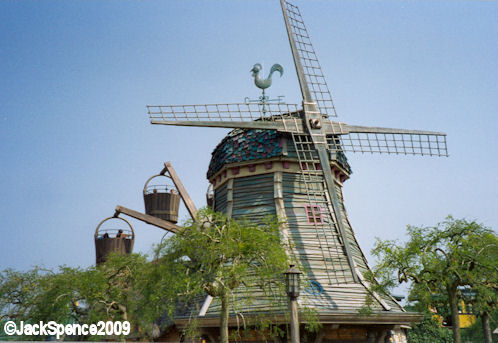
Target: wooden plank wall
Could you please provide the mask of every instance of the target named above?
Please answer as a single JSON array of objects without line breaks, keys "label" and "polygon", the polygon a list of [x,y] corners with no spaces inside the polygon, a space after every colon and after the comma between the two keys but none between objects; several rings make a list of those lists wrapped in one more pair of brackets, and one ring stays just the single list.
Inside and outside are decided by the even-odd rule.
[{"label": "wooden plank wall", "polygon": [[214,194],[215,192],[215,203],[214,210],[217,212],[221,212],[226,214],[227,200],[227,183],[224,184],[215,189]]},{"label": "wooden plank wall", "polygon": [[342,187],[336,184],[336,190],[339,197],[340,206],[340,210],[342,213],[343,225],[346,230],[346,234],[350,243],[350,247],[353,257],[356,266],[361,273],[366,273],[368,270],[367,262],[355,236],[354,232],[349,222],[346,210],[345,208],[343,195],[342,191]]},{"label": "wooden plank wall", "polygon": [[257,222],[262,220],[265,216],[272,215],[276,215],[274,200],[274,180],[273,173],[267,173],[269,174],[264,174],[246,177],[236,178],[233,183],[233,205],[232,218],[238,218],[247,217],[247,219]]},{"label": "wooden plank wall", "polygon": [[[279,171],[277,172],[232,178],[215,189],[215,210],[223,212],[235,218],[245,217],[252,221],[260,221],[267,215],[276,215],[276,203],[283,204],[284,208],[279,211],[284,213],[287,221],[284,232],[291,242],[291,251],[300,261],[305,270],[305,279],[318,281],[324,288],[324,294],[309,294],[304,290],[300,299],[301,306],[315,307],[320,313],[340,311],[355,312],[363,306],[368,292],[363,285],[354,283],[351,270],[338,232],[331,217],[323,218],[324,224],[316,226],[308,221],[306,210],[309,200],[300,173]],[[344,223],[357,269],[361,272],[367,271],[367,264],[351,228],[343,202],[342,187],[337,184],[341,210],[343,213]],[[247,311],[254,312],[269,310],[269,304],[280,303],[275,299],[271,300],[254,288],[249,291],[259,294],[258,300],[248,304],[245,298],[245,290],[241,289],[232,294],[239,306]],[[220,309],[219,299],[214,299],[206,316],[215,315]],[[373,310],[383,311],[379,304],[374,303]],[[385,299],[391,306],[396,304]]]},{"label": "wooden plank wall", "polygon": [[353,283],[352,273],[347,260],[344,249],[340,240],[339,235],[333,226],[328,223],[333,223],[333,219],[324,215],[323,219],[325,223],[316,225],[309,223],[306,213],[306,205],[309,205],[306,189],[303,183],[301,174],[283,173],[283,183],[284,201],[287,219],[291,238],[294,244],[294,248],[299,254],[304,267],[309,269],[310,273],[309,277],[319,282],[323,285],[332,284]]},{"label": "wooden plank wall", "polygon": [[[215,190],[215,208],[217,211],[230,212],[227,205],[227,201],[231,192],[233,200],[232,204],[231,217],[238,219],[245,218],[253,222],[261,222],[265,216],[272,215],[276,215],[274,195],[274,173],[256,175],[231,179]],[[256,288],[247,289],[242,286],[232,294],[232,298],[236,304],[245,310],[255,313],[268,311],[270,303],[277,306],[286,306],[286,299],[276,299]],[[219,299],[215,298],[209,308],[207,316],[219,313],[221,306]],[[256,300],[248,301],[246,294],[248,291],[257,296]],[[231,183],[231,191],[229,189]]]}]

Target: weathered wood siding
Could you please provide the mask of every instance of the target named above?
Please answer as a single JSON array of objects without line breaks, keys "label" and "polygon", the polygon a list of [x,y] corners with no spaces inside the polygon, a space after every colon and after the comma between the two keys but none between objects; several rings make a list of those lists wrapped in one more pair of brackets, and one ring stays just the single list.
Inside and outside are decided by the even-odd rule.
[{"label": "weathered wood siding", "polygon": [[306,208],[310,203],[302,178],[302,174],[283,173],[283,182],[284,202],[290,234],[294,247],[304,267],[308,269],[310,279],[316,280],[323,285],[328,284],[340,284],[353,282],[352,273],[346,257],[345,252],[332,218],[328,216],[322,211],[323,224],[319,224],[309,223]]},{"label": "weathered wood siding", "polygon": [[227,183],[224,183],[224,184],[215,189],[214,194],[215,203],[214,210],[217,212],[221,212],[226,214],[227,204]]},{"label": "weathered wood siding", "polygon": [[240,218],[244,217],[252,221],[261,221],[265,216],[272,215],[276,215],[274,200],[274,182],[273,173],[238,178],[234,179],[233,188],[233,205],[232,218]]},{"label": "weathered wood siding", "polygon": [[[339,232],[330,211],[322,210],[323,222],[315,224],[308,221],[306,206],[311,204],[301,173],[280,171],[232,178],[215,189],[215,210],[227,213],[235,218],[246,218],[252,221],[261,221],[266,215],[276,215],[276,205],[285,207],[279,212],[281,217],[283,212],[286,220],[285,234],[290,240],[290,251],[299,260],[304,272],[302,292],[299,298],[300,306],[316,308],[319,313],[356,312],[365,305],[365,301],[369,292],[363,284],[354,282],[353,276]],[[258,289],[249,290],[241,288],[232,295],[240,308],[253,313],[275,310],[282,310],[286,305],[286,299],[270,299]],[[355,237],[347,216],[343,201],[342,186],[336,184],[344,226],[356,268],[362,273],[368,270],[367,263]],[[319,295],[307,291],[309,281],[318,281],[324,289]],[[206,315],[215,317],[220,309],[219,299],[214,299]],[[247,291],[258,295],[257,300],[247,304]],[[383,301],[398,312],[400,308],[391,300],[383,297]],[[371,306],[374,311],[382,311],[386,308],[375,301]]]},{"label": "weathered wood siding", "polygon": [[340,208],[339,210],[342,212],[343,225],[346,230],[347,238],[349,241],[350,247],[353,257],[355,263],[358,269],[363,273],[368,271],[367,263],[362,251],[355,237],[354,232],[349,222],[347,214],[345,207],[344,202],[342,187],[336,184],[336,191],[339,196]]}]

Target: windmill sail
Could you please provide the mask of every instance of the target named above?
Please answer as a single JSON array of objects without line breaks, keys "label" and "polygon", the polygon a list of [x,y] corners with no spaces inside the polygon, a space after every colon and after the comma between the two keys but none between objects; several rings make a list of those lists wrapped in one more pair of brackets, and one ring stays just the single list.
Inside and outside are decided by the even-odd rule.
[{"label": "windmill sail", "polygon": [[308,33],[298,7],[291,4],[285,0],[281,0],[281,4],[289,40],[303,97],[305,102],[315,102],[320,113],[325,116],[332,117],[337,117],[333,101],[319,62],[313,47]]},{"label": "windmill sail", "polygon": [[407,155],[447,156],[446,133],[413,130],[394,129],[373,127],[355,126],[344,124],[341,127],[344,134],[340,135],[335,135],[333,140],[329,144],[329,150],[339,150],[347,152],[376,153],[381,153]]},{"label": "windmill sail", "polygon": [[291,132],[297,132],[302,131],[301,121],[298,115],[299,111],[298,106],[294,104],[272,103],[260,104],[262,103],[232,103],[228,104],[177,105],[147,105],[150,122],[154,124],[186,126],[223,127],[227,128],[268,129]]},{"label": "windmill sail", "polygon": [[298,106],[294,104],[272,103],[260,104],[262,103],[231,103],[227,104],[206,104],[184,105],[148,105],[147,107],[150,120],[163,121],[232,121],[243,122],[259,120],[270,121],[278,120],[283,115],[289,116],[298,111]]}]

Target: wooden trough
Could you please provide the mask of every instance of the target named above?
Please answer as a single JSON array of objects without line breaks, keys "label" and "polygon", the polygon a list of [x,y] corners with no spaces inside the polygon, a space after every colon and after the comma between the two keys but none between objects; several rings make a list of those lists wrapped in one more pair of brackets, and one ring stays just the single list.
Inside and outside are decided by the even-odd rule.
[{"label": "wooden trough", "polygon": [[[133,249],[135,234],[132,226],[127,220],[119,217],[108,217],[100,222],[97,227],[94,236],[96,255],[96,263],[99,264],[104,263],[107,259],[110,253],[115,253],[123,255],[132,253]],[[105,222],[112,219],[119,219],[127,224],[128,228],[122,229],[100,229]]]},{"label": "wooden trough", "polygon": [[180,200],[180,196],[174,186],[164,185],[150,185],[150,182],[157,177],[164,177],[169,178],[169,176],[160,174],[150,177],[145,183],[143,191],[145,208],[145,213],[152,216],[174,223],[177,223]]}]

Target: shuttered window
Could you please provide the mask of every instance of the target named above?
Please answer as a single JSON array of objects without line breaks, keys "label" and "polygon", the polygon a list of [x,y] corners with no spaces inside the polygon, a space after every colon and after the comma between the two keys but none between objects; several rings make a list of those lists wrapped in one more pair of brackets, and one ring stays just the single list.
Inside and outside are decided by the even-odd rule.
[{"label": "shuttered window", "polygon": [[308,223],[312,223],[321,224],[323,223],[322,211],[320,206],[310,205],[306,205],[305,208]]}]

